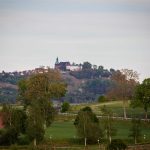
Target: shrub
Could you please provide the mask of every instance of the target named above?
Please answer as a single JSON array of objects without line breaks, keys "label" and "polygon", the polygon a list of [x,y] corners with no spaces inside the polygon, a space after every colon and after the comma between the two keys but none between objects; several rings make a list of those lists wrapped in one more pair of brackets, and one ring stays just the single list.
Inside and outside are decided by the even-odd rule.
[{"label": "shrub", "polygon": [[107,101],[106,97],[102,95],[103,96],[99,96],[98,98],[98,102],[106,102]]},{"label": "shrub", "polygon": [[107,147],[108,150],[124,150],[128,147],[127,146],[124,142],[123,140],[119,139],[116,139],[112,140],[112,141]]},{"label": "shrub", "polygon": [[61,112],[65,112],[69,110],[70,106],[69,102],[63,102],[62,106],[61,107]]},{"label": "shrub", "polygon": [[16,142],[20,145],[28,145],[30,142],[29,137],[27,135],[23,135],[23,134],[18,137],[18,142]]}]

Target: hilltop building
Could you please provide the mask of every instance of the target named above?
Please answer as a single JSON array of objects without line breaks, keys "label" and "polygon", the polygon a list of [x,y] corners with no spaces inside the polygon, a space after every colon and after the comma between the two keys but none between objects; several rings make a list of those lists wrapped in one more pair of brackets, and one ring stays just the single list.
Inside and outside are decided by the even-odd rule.
[{"label": "hilltop building", "polygon": [[59,62],[58,56],[56,59],[55,65],[55,69],[57,69],[61,71],[78,71],[82,70],[82,66],[80,63],[80,65],[73,63],[72,65],[69,61],[65,62]]}]

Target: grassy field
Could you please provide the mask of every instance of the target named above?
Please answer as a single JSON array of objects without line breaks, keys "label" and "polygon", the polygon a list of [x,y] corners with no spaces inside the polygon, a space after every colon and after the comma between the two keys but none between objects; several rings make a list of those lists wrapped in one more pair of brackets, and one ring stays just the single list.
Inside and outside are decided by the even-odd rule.
[{"label": "grassy field", "polygon": [[[55,140],[59,140],[64,139],[68,140],[69,139],[73,139],[77,138],[76,134],[76,130],[73,124],[73,121],[64,121],[66,122],[60,121],[62,122],[54,122],[51,127],[49,127],[46,131],[46,135],[45,133],[46,138],[50,138],[50,137]],[[130,141],[131,138],[128,136],[130,131],[129,130],[131,127],[131,122],[129,121],[114,121],[114,126],[117,130],[117,134],[112,138],[117,138],[124,139]],[[144,143],[144,134],[146,135],[146,139],[145,141],[150,141],[150,125],[148,123],[142,122],[142,134],[141,139]]]},{"label": "grassy field", "polygon": [[[58,115],[60,116],[57,116],[54,123],[53,123],[51,127],[46,130],[46,135],[44,135],[48,138],[53,137],[51,138],[57,140],[66,139],[73,139],[77,138],[76,131],[75,127],[74,127],[73,123],[75,116],[64,116]],[[76,105],[72,105],[71,108],[70,112],[72,113],[76,113],[82,108],[89,105],[96,114],[101,114],[101,108],[105,105],[109,108],[110,108],[114,115],[115,116],[123,116],[123,114],[122,101],[114,101],[110,102],[100,103],[84,104]],[[131,138],[129,136],[129,131],[131,127],[131,121],[125,121],[121,120],[123,121],[114,121],[114,126],[117,130],[117,134],[112,138],[117,138],[124,139],[130,141],[131,141]],[[134,109],[130,107],[130,102],[128,102],[127,105],[127,116],[130,117],[137,115],[135,116],[140,117],[144,117],[144,113],[143,108],[136,108]],[[144,135],[146,135],[146,141],[150,141],[150,124],[143,122],[142,123],[142,131],[141,140],[144,141]],[[149,114],[150,116],[150,111]]]},{"label": "grassy field", "polygon": [[[114,122],[114,126],[117,130],[117,134],[118,135],[114,136],[114,138],[125,139],[129,139],[130,129],[132,125],[131,121],[126,121],[122,120],[124,121],[116,121]],[[144,139],[144,135],[145,135],[147,140],[150,141],[150,134],[149,130],[150,132],[150,127],[149,123],[142,122],[141,131],[142,131],[141,134],[141,139],[145,140]]]},{"label": "grassy field", "polygon": [[[114,116],[119,116],[119,117],[123,116],[123,102],[121,101],[110,101],[112,102],[96,103],[91,103],[76,105],[72,105],[70,111],[71,112],[76,113],[82,108],[86,106],[90,106],[95,113],[99,115],[101,115],[101,109],[104,105],[108,107],[112,112]],[[134,108],[130,107],[130,101],[128,101],[126,105],[127,117],[132,117],[134,116],[144,118],[145,115],[144,110],[143,108]],[[150,112],[148,109],[148,115],[150,118]]]},{"label": "grassy field", "polygon": [[54,122],[51,127],[49,127],[46,131],[46,135],[44,135],[48,138],[52,137],[54,139],[70,139],[75,137],[76,135],[75,127],[74,126],[72,121],[67,121],[63,122]]}]

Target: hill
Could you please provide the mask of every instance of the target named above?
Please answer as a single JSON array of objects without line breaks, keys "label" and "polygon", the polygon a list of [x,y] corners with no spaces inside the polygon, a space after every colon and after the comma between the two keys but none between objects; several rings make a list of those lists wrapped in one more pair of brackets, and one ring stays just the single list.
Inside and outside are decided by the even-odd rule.
[{"label": "hill", "polygon": [[0,103],[15,103],[16,102],[17,92],[17,88],[18,90],[17,85],[14,85],[9,83],[0,82]]},{"label": "hill", "polygon": [[17,90],[18,89],[17,85],[16,85],[9,83],[4,82],[0,82],[0,88],[9,88]]},{"label": "hill", "polygon": [[[61,99],[64,101],[68,101],[74,103],[87,102],[95,101],[99,95],[104,95],[107,91],[107,90],[113,86],[112,82],[110,78],[112,74],[115,70],[111,69],[109,72],[108,70],[103,68],[104,67],[99,67],[98,69],[94,68],[82,68],[82,70],[76,71],[64,71],[60,70],[62,77],[67,84],[67,91],[66,96]],[[4,72],[0,73],[0,103],[4,103],[7,102],[11,103],[15,103],[17,94],[17,84],[19,80],[26,78],[32,75],[32,74],[45,72],[48,70],[43,67],[41,67],[31,70],[30,70],[19,72]]]}]

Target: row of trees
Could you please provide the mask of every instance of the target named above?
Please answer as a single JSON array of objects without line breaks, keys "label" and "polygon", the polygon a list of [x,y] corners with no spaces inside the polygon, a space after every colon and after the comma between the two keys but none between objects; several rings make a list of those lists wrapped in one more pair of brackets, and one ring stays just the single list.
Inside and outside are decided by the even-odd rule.
[{"label": "row of trees", "polygon": [[25,77],[26,76],[22,76],[17,73],[15,73],[12,75],[11,73],[7,73],[3,71],[4,72],[0,73],[0,82],[9,83],[16,85],[17,83],[20,79],[24,79]]},{"label": "row of trees", "polygon": [[92,79],[104,77],[107,78],[111,76],[115,71],[116,70],[112,69],[108,70],[103,68],[105,67],[101,66],[93,65],[89,62],[84,62],[82,66],[82,70],[78,71],[71,71],[70,74],[71,75],[77,78],[78,79]]}]

